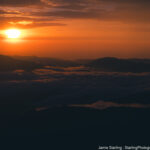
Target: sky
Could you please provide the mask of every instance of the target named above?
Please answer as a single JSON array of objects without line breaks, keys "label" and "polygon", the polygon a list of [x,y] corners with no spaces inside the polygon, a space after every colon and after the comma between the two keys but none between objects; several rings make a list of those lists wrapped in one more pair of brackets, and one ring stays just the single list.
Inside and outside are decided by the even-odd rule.
[{"label": "sky", "polygon": [[[150,58],[150,0],[0,0],[0,54],[13,55],[20,55],[64,58],[67,59],[73,59],[107,57],[118,57],[129,58],[133,57],[144,58]],[[9,29],[17,29],[21,31],[21,35],[20,38],[14,40],[8,39],[4,33]]]}]

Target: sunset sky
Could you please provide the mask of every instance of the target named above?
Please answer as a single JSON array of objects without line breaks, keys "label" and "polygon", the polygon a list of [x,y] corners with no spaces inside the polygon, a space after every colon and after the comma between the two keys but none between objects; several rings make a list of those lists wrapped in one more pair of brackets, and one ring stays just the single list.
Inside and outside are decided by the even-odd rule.
[{"label": "sunset sky", "polygon": [[[150,0],[0,0],[0,54],[15,55],[25,55],[55,57],[69,59],[85,58],[110,57],[129,57],[150,58]],[[18,29],[21,33],[20,37],[15,39],[8,38],[4,32],[9,29]]]}]

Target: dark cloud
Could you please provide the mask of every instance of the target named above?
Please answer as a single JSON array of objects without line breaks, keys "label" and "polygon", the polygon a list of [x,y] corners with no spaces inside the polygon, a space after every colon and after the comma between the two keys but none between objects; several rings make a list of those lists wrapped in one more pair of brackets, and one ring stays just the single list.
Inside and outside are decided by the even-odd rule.
[{"label": "dark cloud", "polygon": [[49,1],[58,4],[54,7],[61,9],[54,12],[49,12],[45,14],[45,15],[49,14],[50,16],[53,15],[57,17],[58,16],[66,18],[76,18],[83,19],[83,18],[87,19],[87,18],[103,20],[114,21],[119,21],[144,22],[150,21],[150,1],[148,0],[125,0],[127,1],[121,0],[86,0],[88,1],[83,0],[79,0],[75,1],[71,0],[53,0]]},{"label": "dark cloud", "polygon": [[136,4],[134,5],[139,4],[141,4],[139,5],[144,4],[149,4],[150,2],[149,0],[97,0],[104,3],[110,3],[123,4]]},{"label": "dark cloud", "polygon": [[41,12],[34,14],[39,16],[42,17],[40,16],[55,17],[53,16],[60,18],[60,17],[63,18],[69,19],[67,18],[74,19],[74,18],[81,19],[86,19],[90,18],[88,19],[94,18],[92,19],[97,18],[99,18],[101,14],[100,11],[98,14],[98,12],[93,10],[92,12],[92,10],[86,11],[75,11],[63,10],[65,11],[60,11],[50,12],[52,11],[45,12]]},{"label": "dark cloud", "polygon": [[0,6],[28,6],[38,4],[42,3],[41,2],[40,0],[0,0]]}]

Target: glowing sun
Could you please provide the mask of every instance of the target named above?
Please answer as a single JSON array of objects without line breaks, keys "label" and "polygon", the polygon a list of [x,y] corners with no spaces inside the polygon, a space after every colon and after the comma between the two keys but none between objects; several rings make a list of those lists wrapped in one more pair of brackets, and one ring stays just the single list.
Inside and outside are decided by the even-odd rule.
[{"label": "glowing sun", "polygon": [[10,30],[6,30],[5,33],[8,39],[9,38],[13,38],[11,39],[19,38],[21,34],[21,31],[17,29],[8,29]]}]

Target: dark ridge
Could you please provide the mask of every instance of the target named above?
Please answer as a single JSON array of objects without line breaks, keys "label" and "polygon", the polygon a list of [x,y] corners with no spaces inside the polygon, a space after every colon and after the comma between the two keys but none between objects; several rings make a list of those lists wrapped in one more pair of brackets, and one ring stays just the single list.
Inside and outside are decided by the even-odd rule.
[{"label": "dark ridge", "polygon": [[133,72],[137,73],[144,72],[150,72],[150,60],[148,59],[120,59],[111,57],[107,57],[105,58],[97,59],[90,62],[84,65],[91,68],[93,68],[100,71],[115,72]]},{"label": "dark ridge", "polygon": [[37,63],[31,61],[27,61],[19,60],[13,58],[9,56],[0,55],[0,71],[8,71],[19,70],[19,69],[27,71],[32,71],[34,69],[39,68],[42,66]]},{"label": "dark ridge", "polygon": [[43,57],[29,56],[13,56],[13,58],[20,60],[28,61],[32,61],[33,62],[38,63],[44,66],[58,66],[62,67],[75,66],[79,65],[77,62],[69,60],[58,59],[56,58]]}]

